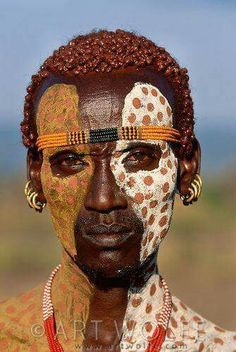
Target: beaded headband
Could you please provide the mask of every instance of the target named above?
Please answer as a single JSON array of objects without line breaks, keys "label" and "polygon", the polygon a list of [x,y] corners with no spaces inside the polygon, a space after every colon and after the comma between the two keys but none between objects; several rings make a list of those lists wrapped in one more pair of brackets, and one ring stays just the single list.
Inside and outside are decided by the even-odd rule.
[{"label": "beaded headband", "polygon": [[126,126],[124,127],[120,127],[97,129],[92,130],[87,129],[76,131],[52,134],[41,135],[37,140],[36,144],[39,150],[41,150],[50,147],[56,147],[92,143],[96,143],[113,141],[122,140],[163,140],[173,142],[180,142],[180,135],[179,131],[171,127],[165,126]]}]

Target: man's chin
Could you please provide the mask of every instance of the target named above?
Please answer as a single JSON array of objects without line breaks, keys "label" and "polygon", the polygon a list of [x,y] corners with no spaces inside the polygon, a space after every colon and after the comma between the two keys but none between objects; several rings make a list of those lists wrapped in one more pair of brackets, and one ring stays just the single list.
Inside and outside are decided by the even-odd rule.
[{"label": "man's chin", "polygon": [[93,267],[86,263],[81,263],[77,257],[76,263],[80,269],[84,272],[92,284],[93,284],[100,289],[105,290],[116,287],[129,287],[130,285],[131,281],[139,269],[139,265],[137,264],[130,265],[118,268]]}]

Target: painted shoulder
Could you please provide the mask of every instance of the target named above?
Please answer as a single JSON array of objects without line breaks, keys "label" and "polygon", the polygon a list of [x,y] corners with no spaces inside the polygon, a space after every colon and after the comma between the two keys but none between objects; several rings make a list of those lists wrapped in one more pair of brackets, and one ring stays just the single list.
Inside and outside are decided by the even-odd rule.
[{"label": "painted shoulder", "polygon": [[218,326],[195,312],[176,297],[172,297],[173,303],[173,307],[165,343],[166,352],[167,351],[173,350],[179,347],[182,350],[205,352],[232,352],[236,351],[236,332],[228,331]]},{"label": "painted shoulder", "polygon": [[[42,343],[44,343],[45,336],[37,336],[40,332],[42,325],[42,296],[44,284],[41,284],[36,287],[26,292],[15,297],[10,298],[4,301],[0,302],[0,351],[12,351],[22,352],[33,351],[32,346],[38,346]],[[38,326],[38,332],[33,331],[37,328]]]}]

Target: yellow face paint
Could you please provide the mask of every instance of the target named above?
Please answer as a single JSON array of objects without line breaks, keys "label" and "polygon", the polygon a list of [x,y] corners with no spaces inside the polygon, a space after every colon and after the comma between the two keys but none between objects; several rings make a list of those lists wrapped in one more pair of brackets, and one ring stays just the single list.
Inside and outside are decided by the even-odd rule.
[{"label": "yellow face paint", "polygon": [[[43,151],[43,162],[41,170],[41,178],[43,190],[45,196],[51,213],[52,219],[56,233],[62,245],[73,257],[76,253],[74,235],[74,225],[85,196],[92,172],[92,161],[87,159],[88,165],[85,170],[69,176],[63,177],[59,177],[53,174],[51,166],[50,159],[56,153],[62,150],[69,149],[68,147],[64,148],[59,147],[57,148],[48,148]],[[81,130],[78,105],[79,103],[79,97],[75,85],[59,84],[55,84],[46,90],[40,100],[36,116],[36,121],[38,134],[54,133],[58,133],[62,131]],[[72,148],[77,152],[88,152],[89,146],[78,146]]]}]

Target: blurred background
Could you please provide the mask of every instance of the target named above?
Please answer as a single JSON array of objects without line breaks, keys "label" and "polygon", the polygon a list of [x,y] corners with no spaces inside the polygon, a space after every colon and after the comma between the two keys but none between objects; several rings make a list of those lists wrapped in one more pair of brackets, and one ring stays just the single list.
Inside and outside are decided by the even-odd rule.
[{"label": "blurred background", "polygon": [[0,231],[0,300],[20,293],[45,280],[54,266],[58,263],[60,250],[54,235],[47,210],[41,214],[37,214],[27,206],[23,193],[26,180],[25,171],[25,160],[26,152],[21,143],[19,129],[26,86],[45,58],[55,49],[76,35],[86,33],[93,29],[107,28],[112,30],[119,28],[135,31],[148,37],[159,45],[163,46],[178,59],[180,65],[188,68],[191,79],[192,94],[195,104],[196,134],[202,145],[202,176],[204,183],[203,195],[196,204],[185,208],[177,198],[175,213],[169,234],[162,245],[159,258],[160,271],[167,281],[172,292],[199,313],[227,329],[236,330],[236,193],[236,121],[235,117],[236,105],[235,89],[236,75],[235,65],[236,59],[235,33],[236,27],[236,1],[206,0],[161,0],[128,0],[111,1],[107,0],[92,1],[68,0],[42,0],[38,2],[9,0],[0,2],[0,41],[1,45],[0,64]]}]

